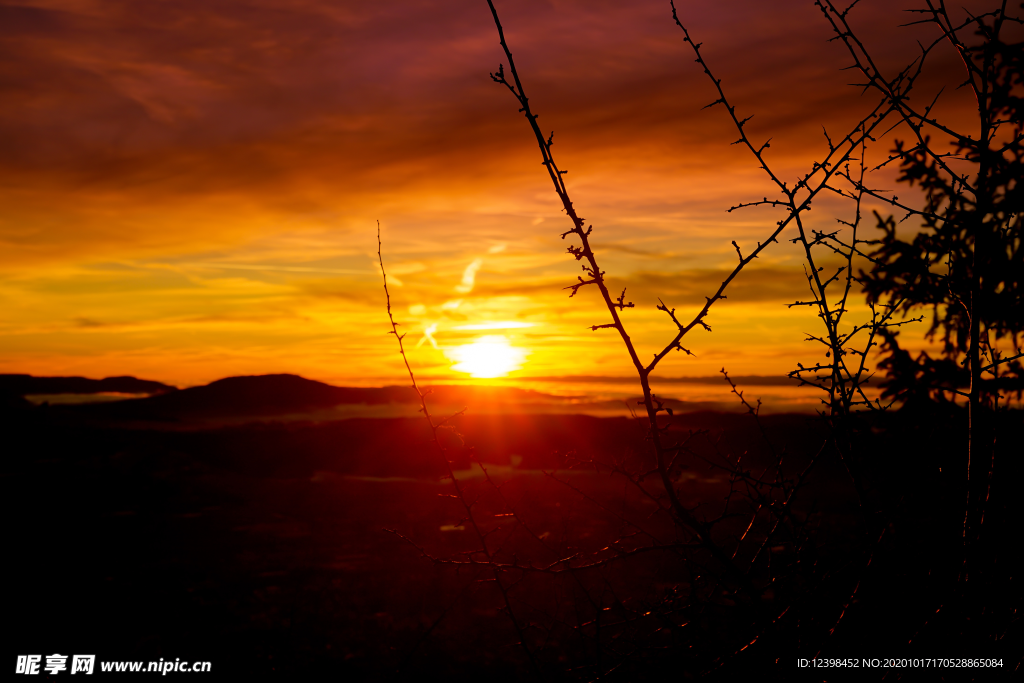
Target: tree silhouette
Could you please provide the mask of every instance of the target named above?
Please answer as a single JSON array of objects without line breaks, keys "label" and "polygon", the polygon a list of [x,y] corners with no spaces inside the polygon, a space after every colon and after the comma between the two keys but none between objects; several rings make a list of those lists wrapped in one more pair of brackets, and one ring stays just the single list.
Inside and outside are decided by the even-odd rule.
[{"label": "tree silhouette", "polygon": [[[997,9],[955,23],[944,3],[927,2],[925,8],[914,11],[940,30],[935,45],[950,44],[960,56],[966,73],[962,85],[975,94],[977,130],[969,134],[931,116],[934,103],[923,109],[907,102],[882,77],[841,13],[823,9],[871,87],[886,93],[915,137],[910,142],[898,141],[888,161],[900,163],[900,180],[925,190],[924,208],[908,210],[903,220],[915,216],[923,220],[922,230],[908,240],[900,237],[895,219],[878,217],[883,234],[871,256],[873,267],[861,276],[869,302],[899,299],[904,313],[931,307],[930,340],[941,335],[942,347],[937,359],[922,351],[915,359],[901,347],[896,330],[881,330],[884,343],[881,365],[888,374],[887,393],[905,396],[912,405],[928,398],[966,397],[969,408],[966,502],[963,533],[966,545],[980,534],[994,466],[996,430],[993,415],[1006,389],[1022,393],[1021,338],[1024,331],[1024,304],[1019,276],[1024,270],[1021,233],[1024,121],[1024,43],[1006,41],[1007,27],[1024,24],[1020,18],[1007,14],[1005,2]],[[975,40],[969,45],[962,35],[972,30]]]},{"label": "tree silhouette", "polygon": [[[900,158],[900,181],[923,188],[926,195],[922,230],[907,240],[899,236],[894,218],[877,216],[883,234],[872,253],[873,267],[861,276],[869,301],[893,297],[901,299],[904,313],[923,308],[931,308],[930,340],[941,337],[942,347],[936,359],[924,351],[914,358],[900,346],[897,332],[886,330],[882,367],[887,370],[886,395],[914,401],[923,399],[948,400],[972,383],[971,369],[960,362],[976,346],[978,354],[978,391],[983,402],[993,399],[1001,389],[1022,392],[1024,375],[1019,361],[1004,357],[1008,346],[1019,357],[1024,320],[1024,301],[1019,276],[1024,270],[1024,253],[1021,249],[1021,208],[1024,203],[1022,131],[1024,111],[1020,90],[1024,68],[1024,44],[1002,42],[998,27],[979,23],[979,44],[965,50],[982,81],[978,108],[981,133],[976,140],[972,135],[956,137],[953,155],[973,166],[971,174],[958,176],[948,173],[926,147],[898,142],[892,156]],[[1009,135],[1000,135],[1002,127],[1010,128]]]}]

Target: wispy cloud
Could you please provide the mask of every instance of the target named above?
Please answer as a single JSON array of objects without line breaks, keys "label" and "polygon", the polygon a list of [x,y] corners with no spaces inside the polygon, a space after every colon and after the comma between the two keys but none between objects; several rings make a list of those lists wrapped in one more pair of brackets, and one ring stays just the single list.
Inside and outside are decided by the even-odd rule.
[{"label": "wispy cloud", "polygon": [[277,272],[310,273],[351,275],[375,275],[371,270],[340,269],[316,267],[284,266],[268,264],[259,265],[249,264],[221,263],[177,263],[173,266],[188,268],[220,269],[229,270],[243,270]]},{"label": "wispy cloud", "polygon": [[462,294],[468,294],[474,289],[476,274],[483,264],[482,260],[478,258],[473,260],[470,264],[467,265],[463,273],[461,283],[454,288],[456,292]]},{"label": "wispy cloud", "polygon": [[434,323],[425,328],[422,336],[417,343],[415,348],[421,348],[425,343],[429,342],[431,346],[435,349],[439,348],[435,338],[433,335],[437,331],[438,325]]},{"label": "wispy cloud", "polygon": [[517,329],[530,328],[536,326],[536,323],[515,321],[495,321],[491,322],[462,325],[453,327],[450,329],[462,331],[485,330],[512,329]]}]

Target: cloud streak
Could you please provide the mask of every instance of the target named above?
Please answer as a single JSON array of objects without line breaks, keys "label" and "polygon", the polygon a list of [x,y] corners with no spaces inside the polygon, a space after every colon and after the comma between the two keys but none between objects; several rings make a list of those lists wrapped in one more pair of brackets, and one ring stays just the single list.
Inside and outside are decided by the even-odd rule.
[{"label": "cloud streak", "polygon": [[476,275],[484,262],[480,259],[474,259],[471,263],[467,265],[463,273],[461,283],[454,288],[455,292],[462,294],[467,294],[473,291]]}]

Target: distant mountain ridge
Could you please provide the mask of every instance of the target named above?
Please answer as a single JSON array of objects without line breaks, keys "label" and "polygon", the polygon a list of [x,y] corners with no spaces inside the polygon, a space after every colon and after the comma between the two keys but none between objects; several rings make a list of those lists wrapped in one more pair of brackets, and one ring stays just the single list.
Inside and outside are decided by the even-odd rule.
[{"label": "distant mountain ridge", "polygon": [[[551,376],[525,376],[520,379],[524,381],[560,382],[589,384],[594,383],[623,384],[634,384],[638,382],[636,375],[553,375]],[[739,385],[758,386],[800,386],[800,380],[786,375],[730,375],[731,379]],[[664,377],[660,376],[656,379],[658,384],[690,384],[719,385],[725,382],[721,374],[708,376],[690,376]]]},{"label": "distant mountain ridge", "polygon": [[110,377],[102,379],[90,379],[78,376],[62,377],[38,377],[26,374],[0,374],[0,394],[11,396],[66,394],[118,393],[129,394],[161,394],[177,391],[177,387],[150,380],[144,380],[129,376]]},{"label": "distant mountain ridge", "polygon": [[[420,399],[410,386],[362,387],[340,387],[290,374],[269,374],[223,378],[203,386],[180,389],[156,382],[127,377],[103,379],[32,377],[28,375],[0,375],[0,408],[23,410],[32,407],[22,396],[79,392],[83,393],[114,392],[125,394],[134,393],[142,397],[104,402],[50,402],[49,409],[67,418],[92,422],[138,422],[201,426],[216,423],[230,424],[249,421],[333,420],[359,416],[414,415]],[[617,413],[636,402],[585,396],[559,396],[516,387],[439,385],[427,388],[432,411],[452,412],[469,407],[475,412],[506,413]],[[663,397],[665,405],[677,410],[723,409],[718,405]]]},{"label": "distant mountain ridge", "polygon": [[95,410],[104,409],[115,412],[150,413],[170,416],[193,417],[205,416],[220,417],[239,415],[275,415],[355,403],[377,404],[412,400],[406,394],[412,394],[411,389],[398,387],[370,388],[339,387],[289,374],[228,377],[206,385],[182,389],[176,392],[134,401],[90,407]]},{"label": "distant mountain ridge", "polygon": [[[158,421],[218,418],[265,417],[300,414],[346,405],[418,404],[419,399],[410,386],[392,386],[376,388],[340,387],[290,374],[265,375],[229,377],[202,386],[173,390],[142,398],[115,402],[59,406],[62,412],[100,420],[154,420]],[[431,401],[473,404],[516,404],[561,399],[546,394],[512,387],[477,387],[439,386],[430,389]]]}]

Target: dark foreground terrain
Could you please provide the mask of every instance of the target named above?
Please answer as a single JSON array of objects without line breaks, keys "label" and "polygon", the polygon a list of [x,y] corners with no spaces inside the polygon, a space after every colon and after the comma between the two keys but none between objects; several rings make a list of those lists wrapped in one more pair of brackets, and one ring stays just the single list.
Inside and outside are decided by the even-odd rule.
[{"label": "dark foreground terrain", "polygon": [[[131,415],[133,408],[33,407],[11,399],[3,414],[4,452],[1,473],[6,631],[3,666],[13,667],[17,654],[96,654],[99,660],[207,660],[216,674],[250,677],[284,673],[327,679],[528,678],[532,669],[487,566],[436,563],[426,558],[465,559],[475,539],[420,417],[281,422],[270,415],[223,424],[190,416]],[[1020,662],[1019,591],[1013,547],[1019,542],[1020,498],[1004,493],[1016,485],[1019,463],[1011,460],[995,478],[989,523],[1005,538],[967,599],[958,592],[957,509],[960,434],[955,413],[892,414],[874,426],[873,503],[888,511],[886,533],[863,570],[856,550],[863,514],[841,463],[822,456],[793,510],[820,527],[815,559],[826,570],[802,574],[786,564],[796,551],[784,542],[772,548],[780,577],[817,576],[813,585],[793,581],[759,593],[760,607],[711,601],[654,625],[643,618],[703,579],[676,552],[644,552],[577,573],[504,572],[513,610],[545,678],[593,680],[599,674],[620,679],[730,677],[748,669],[767,679],[833,680],[821,672],[797,668],[796,658],[1002,657],[1003,669],[969,673],[983,681],[1011,673]],[[468,416],[458,426],[471,452],[449,436],[457,477],[474,501],[480,526],[501,540],[504,561],[550,567],[563,557],[608,558],[614,541],[636,547],[673,537],[673,530],[624,478],[586,465],[644,458],[643,430],[630,420],[558,415]],[[750,416],[692,413],[676,418],[676,433],[704,430],[695,455],[729,452],[756,469],[768,448]],[[782,415],[761,418],[771,444],[791,454],[787,466],[799,471],[821,445],[827,431],[814,416]],[[712,517],[731,490],[727,476],[698,457],[678,475],[685,506]],[[732,615],[738,609],[773,611],[784,613],[757,633],[739,633]],[[1009,453],[1022,453],[1019,416],[1009,416],[1001,445]],[[483,462],[505,499],[499,499],[475,462]],[[928,680],[958,680],[964,672],[935,672]],[[789,624],[783,610],[791,604],[803,617]],[[886,680],[902,680],[914,672],[888,670]]]}]

